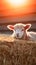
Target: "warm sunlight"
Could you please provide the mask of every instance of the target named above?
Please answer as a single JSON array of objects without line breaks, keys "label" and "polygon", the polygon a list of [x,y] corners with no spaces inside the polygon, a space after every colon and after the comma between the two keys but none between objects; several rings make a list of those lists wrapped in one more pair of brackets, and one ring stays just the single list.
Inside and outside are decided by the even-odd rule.
[{"label": "warm sunlight", "polygon": [[25,15],[26,14],[27,14],[31,13],[35,11],[36,13],[35,7],[36,9],[36,2],[35,4],[34,0],[1,0],[0,3],[1,1],[0,5],[1,3],[0,10],[2,17],[4,15],[5,16],[12,15],[12,17],[17,17],[15,16],[20,17],[21,15],[21,17]]},{"label": "warm sunlight", "polygon": [[20,6],[24,4],[28,4],[27,3],[28,0],[6,0],[6,1],[8,4],[18,7],[16,6]]}]

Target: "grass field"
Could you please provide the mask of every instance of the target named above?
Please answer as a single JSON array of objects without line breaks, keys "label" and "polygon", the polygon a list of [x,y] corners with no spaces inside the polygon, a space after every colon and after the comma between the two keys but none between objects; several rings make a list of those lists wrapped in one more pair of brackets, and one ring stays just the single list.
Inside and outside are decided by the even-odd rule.
[{"label": "grass field", "polygon": [[36,65],[36,41],[28,41],[24,40],[12,39],[10,35],[8,34],[0,34],[0,65]]}]

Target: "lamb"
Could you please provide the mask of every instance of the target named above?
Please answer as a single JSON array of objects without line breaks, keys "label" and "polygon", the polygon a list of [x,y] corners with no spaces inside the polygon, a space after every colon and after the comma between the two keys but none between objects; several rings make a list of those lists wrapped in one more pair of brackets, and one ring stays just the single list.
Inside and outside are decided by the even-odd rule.
[{"label": "lamb", "polygon": [[28,32],[29,28],[30,30],[31,24],[26,24],[18,23],[14,25],[7,25],[7,28],[11,30],[12,31],[13,30],[14,31],[12,35],[12,37],[17,38],[15,39],[19,39],[30,40],[36,40],[36,33],[34,32]]}]

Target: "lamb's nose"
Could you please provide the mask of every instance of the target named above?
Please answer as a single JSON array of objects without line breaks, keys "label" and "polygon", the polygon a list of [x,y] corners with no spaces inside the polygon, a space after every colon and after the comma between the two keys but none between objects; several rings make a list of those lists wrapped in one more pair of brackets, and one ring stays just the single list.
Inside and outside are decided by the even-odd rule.
[{"label": "lamb's nose", "polygon": [[17,34],[17,37],[19,37],[19,34]]}]

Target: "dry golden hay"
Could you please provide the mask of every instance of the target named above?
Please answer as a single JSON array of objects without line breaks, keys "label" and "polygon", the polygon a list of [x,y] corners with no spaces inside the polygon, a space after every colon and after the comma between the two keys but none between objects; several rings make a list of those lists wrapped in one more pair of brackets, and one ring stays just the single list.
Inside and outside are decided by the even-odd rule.
[{"label": "dry golden hay", "polygon": [[4,36],[6,37],[1,36],[0,39],[0,65],[36,65],[36,41],[30,41],[22,40],[14,39],[10,37]]},{"label": "dry golden hay", "polygon": [[29,41],[31,40],[25,40],[25,41],[21,39],[22,40],[13,38],[10,36],[2,36],[1,34],[0,39],[0,41],[4,42],[2,41],[13,42],[23,43],[27,43],[25,42],[30,43],[36,43],[36,41],[31,41],[33,40]]}]

